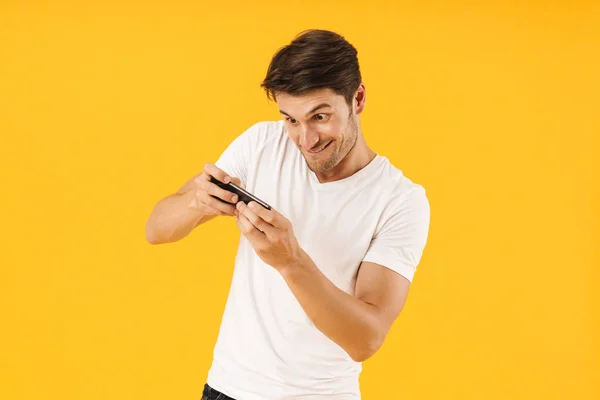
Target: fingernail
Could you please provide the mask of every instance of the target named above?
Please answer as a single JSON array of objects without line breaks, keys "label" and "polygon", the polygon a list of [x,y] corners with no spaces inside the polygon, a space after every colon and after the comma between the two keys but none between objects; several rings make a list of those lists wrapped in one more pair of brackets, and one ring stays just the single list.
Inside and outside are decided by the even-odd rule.
[{"label": "fingernail", "polygon": [[251,202],[250,201],[249,206],[251,209],[255,209],[257,206],[257,204],[253,202]]},{"label": "fingernail", "polygon": [[243,202],[238,202],[240,203],[237,203],[236,207],[239,209],[241,209]]},{"label": "fingernail", "polygon": [[229,175],[228,177],[227,175],[224,179],[224,183],[229,183],[230,181]]},{"label": "fingernail", "polygon": [[232,201],[233,203],[237,203],[238,198],[237,195],[233,195],[232,197]]}]

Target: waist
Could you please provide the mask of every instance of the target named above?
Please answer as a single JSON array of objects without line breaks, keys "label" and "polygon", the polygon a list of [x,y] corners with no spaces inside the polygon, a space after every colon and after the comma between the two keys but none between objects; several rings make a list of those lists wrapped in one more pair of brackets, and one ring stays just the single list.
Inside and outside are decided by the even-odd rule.
[{"label": "waist", "polygon": [[242,363],[240,359],[223,354],[216,351],[207,379],[208,384],[236,399],[253,400],[296,400],[300,398],[308,400],[321,400],[325,398],[333,400],[360,400],[359,377],[360,371],[346,371],[343,375],[335,376],[333,371],[317,364],[310,368],[297,366],[293,367],[280,362],[270,363],[274,360],[261,359],[252,364]]}]

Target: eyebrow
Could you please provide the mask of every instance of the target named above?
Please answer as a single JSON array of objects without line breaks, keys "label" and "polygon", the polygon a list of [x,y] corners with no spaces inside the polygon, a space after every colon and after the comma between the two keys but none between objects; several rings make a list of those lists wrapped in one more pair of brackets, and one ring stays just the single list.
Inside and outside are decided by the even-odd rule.
[{"label": "eyebrow", "polygon": [[[309,111],[306,115],[307,116],[322,108],[329,107],[331,107],[330,104],[326,103],[321,103]],[[282,110],[280,110],[280,113],[285,115],[289,117],[291,117],[288,113]]]}]

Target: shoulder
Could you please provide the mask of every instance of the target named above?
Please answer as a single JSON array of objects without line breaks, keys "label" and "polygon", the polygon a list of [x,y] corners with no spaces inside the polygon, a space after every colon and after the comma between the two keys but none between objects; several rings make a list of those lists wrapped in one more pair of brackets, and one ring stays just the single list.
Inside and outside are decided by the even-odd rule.
[{"label": "shoulder", "polygon": [[411,200],[427,201],[427,193],[423,184],[417,182],[405,175],[403,171],[391,163],[385,156],[382,163],[382,184],[385,185],[390,196],[390,202],[395,203],[402,203]]},{"label": "shoulder", "polygon": [[257,122],[250,126],[238,136],[238,139],[245,141],[256,152],[268,144],[275,141],[283,136],[284,130],[284,124],[283,120],[279,121],[270,121],[266,120]]},{"label": "shoulder", "polygon": [[281,134],[284,130],[284,120],[262,120],[255,123],[248,128],[248,131],[265,135],[276,135]]},{"label": "shoulder", "polygon": [[393,219],[397,222],[402,222],[417,221],[423,225],[428,225],[430,216],[430,204],[427,191],[424,185],[415,181],[403,173],[403,171],[391,163],[385,156],[382,163],[382,171],[380,177],[381,192],[385,202],[383,220]]},{"label": "shoulder", "polygon": [[425,187],[408,177],[398,168],[392,165],[388,160],[384,158],[377,181],[381,206],[378,210],[377,221],[369,249],[363,260],[384,266],[396,271],[412,282],[413,277],[420,260],[427,241],[429,231],[430,213],[429,203]]}]

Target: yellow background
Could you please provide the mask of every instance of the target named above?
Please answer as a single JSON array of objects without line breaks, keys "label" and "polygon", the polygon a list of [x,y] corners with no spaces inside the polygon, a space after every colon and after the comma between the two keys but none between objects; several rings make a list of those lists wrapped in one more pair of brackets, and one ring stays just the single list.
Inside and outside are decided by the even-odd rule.
[{"label": "yellow background", "polygon": [[144,224],[156,200],[174,191],[207,162],[213,162],[235,136],[258,120],[279,119],[276,106],[268,101],[259,86],[273,53],[301,30],[317,27],[339,31],[357,47],[368,95],[362,126],[368,143],[428,190],[432,211],[430,238],[406,307],[379,353],[365,363],[361,380],[364,399],[600,399],[599,220],[600,193],[600,3],[556,1],[478,3],[434,2],[241,2],[146,2],[0,2],[0,240],[0,399],[200,399],[230,282],[238,234],[232,219],[214,221],[174,245],[151,246],[145,241]]}]

